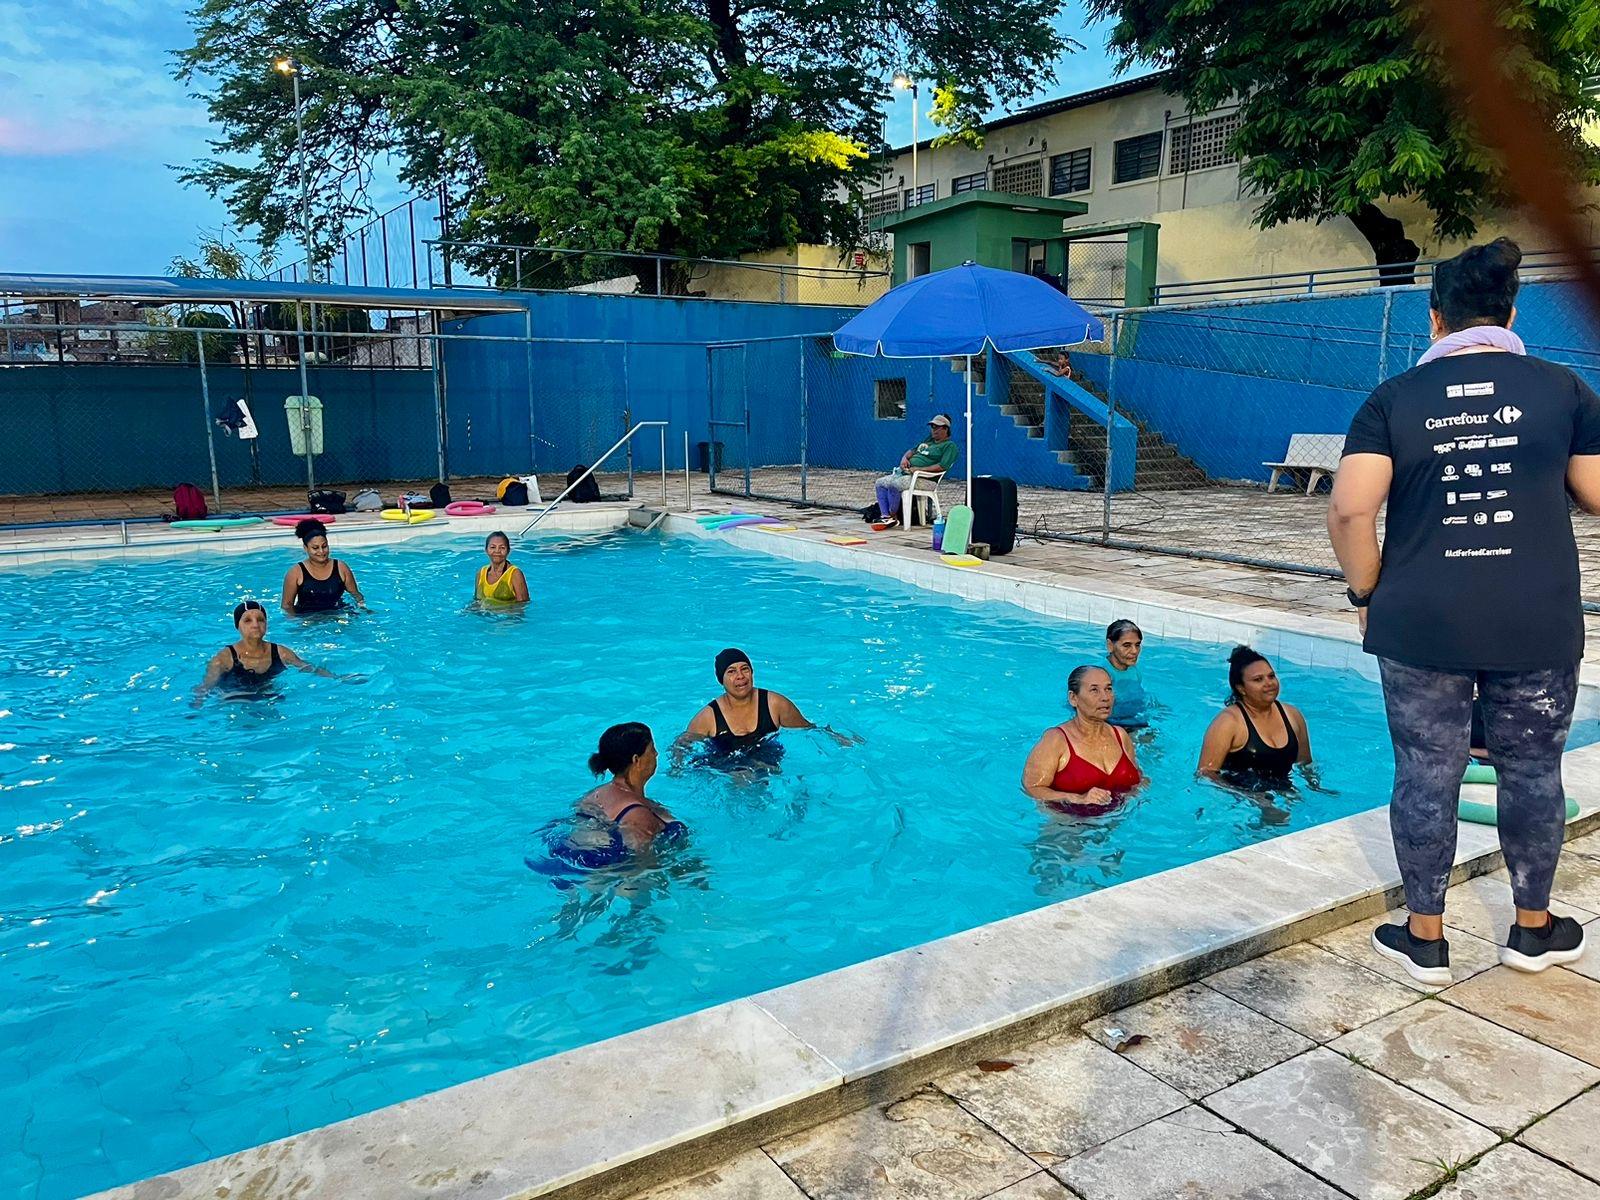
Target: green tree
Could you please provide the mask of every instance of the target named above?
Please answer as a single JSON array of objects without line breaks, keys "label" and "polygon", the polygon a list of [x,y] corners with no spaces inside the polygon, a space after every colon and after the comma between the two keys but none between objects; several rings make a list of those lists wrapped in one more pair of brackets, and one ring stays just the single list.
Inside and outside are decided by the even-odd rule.
[{"label": "green tree", "polygon": [[170,326],[171,331],[153,332],[144,335],[145,344],[155,357],[164,361],[198,363],[200,354],[199,341],[203,341],[205,360],[208,365],[231,363],[233,337],[226,333],[206,333],[197,338],[193,330],[226,329],[230,323],[226,315],[204,309],[190,309],[175,317],[164,308],[147,311],[146,320],[150,325]]},{"label": "green tree", "polygon": [[[858,245],[866,233],[858,199],[875,181],[867,160],[880,147],[880,108],[893,70],[959,83],[962,119],[1030,92],[1067,47],[1052,23],[1064,0],[750,0],[369,0],[363,3],[307,3],[303,0],[202,0],[194,12],[195,45],[180,53],[179,78],[197,87],[225,135],[184,177],[223,197],[238,221],[258,228],[267,247],[297,230],[298,192],[295,125],[288,80],[271,69],[275,57],[289,53],[301,62],[315,244],[326,257],[348,221],[364,210],[373,164],[384,158],[418,191],[441,186],[460,204],[452,238],[717,257],[811,241]],[[473,265],[510,275],[509,263],[497,259]]]},{"label": "green tree", "polygon": [[[1419,199],[1432,214],[1434,231],[1442,240],[1472,237],[1482,219],[1508,200],[1505,175],[1447,95],[1441,54],[1410,0],[1088,0],[1092,16],[1115,18],[1108,40],[1127,66],[1138,61],[1170,71],[1173,85],[1197,112],[1241,100],[1241,125],[1229,144],[1241,158],[1243,180],[1262,201],[1255,221],[1263,229],[1291,221],[1347,217],[1370,245],[1377,264],[1413,262],[1420,250],[1385,204],[1402,199]],[[1498,17],[1511,45],[1508,74],[1556,127],[1576,170],[1586,181],[1600,180],[1600,158],[1582,136],[1582,124],[1600,113],[1600,102],[1584,88],[1600,70],[1600,5],[1591,0],[1498,0]],[[1385,282],[1409,282],[1413,273],[1405,269],[1386,273]]]}]

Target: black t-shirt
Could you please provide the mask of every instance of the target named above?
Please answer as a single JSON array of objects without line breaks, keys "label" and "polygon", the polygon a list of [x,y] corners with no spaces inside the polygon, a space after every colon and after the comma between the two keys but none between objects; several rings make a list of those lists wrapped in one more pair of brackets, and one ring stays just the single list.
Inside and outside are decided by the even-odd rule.
[{"label": "black t-shirt", "polygon": [[1443,669],[1521,671],[1571,666],[1581,660],[1584,635],[1577,554],[1564,482],[1570,455],[1600,454],[1600,397],[1571,370],[1536,358],[1497,351],[1447,356],[1382,383],[1354,415],[1343,452],[1383,454],[1393,460],[1380,579],[1371,601],[1365,650],[1406,664]]}]

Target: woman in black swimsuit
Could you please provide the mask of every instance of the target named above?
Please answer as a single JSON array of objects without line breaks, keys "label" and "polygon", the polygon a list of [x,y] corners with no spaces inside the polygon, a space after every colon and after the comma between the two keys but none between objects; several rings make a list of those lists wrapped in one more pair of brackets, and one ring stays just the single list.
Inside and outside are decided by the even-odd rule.
[{"label": "woman in black swimsuit", "polygon": [[267,615],[264,606],[253,600],[246,600],[234,609],[234,624],[240,635],[239,641],[220,650],[209,661],[205,675],[194,696],[195,705],[199,704],[207,692],[219,687],[234,695],[256,693],[288,666],[330,678],[330,672],[307,663],[287,647],[265,641]]},{"label": "woman in black swimsuit", "polygon": [[282,611],[291,616],[335,610],[344,606],[343,596],[348,592],[357,605],[365,609],[364,598],[348,565],[330,557],[327,527],[322,521],[309,518],[298,523],[294,530],[306,549],[306,560],[289,569],[284,579],[281,598]]},{"label": "woman in black swimsuit", "polygon": [[1269,660],[1248,646],[1238,646],[1230,656],[1229,677],[1233,700],[1212,722],[1203,741],[1198,768],[1200,774],[1250,791],[1287,786],[1293,766],[1311,763],[1311,744],[1305,718],[1298,709],[1279,700],[1280,684]]},{"label": "woman in black swimsuit", "polygon": [[781,728],[815,728],[790,700],[779,693],[753,687],[753,669],[747,654],[730,647],[717,655],[714,668],[725,693],[700,710],[679,740],[684,743],[704,740],[713,760],[746,760],[775,766],[782,749],[771,738]]},{"label": "woman in black swimsuit", "polygon": [[589,768],[597,776],[609,771],[613,779],[584,795],[578,803],[578,814],[607,822],[626,849],[635,853],[647,849],[659,838],[682,835],[686,827],[662,807],[645,796],[644,788],[657,769],[658,756],[650,729],[642,723],[630,722],[608,728],[601,736],[597,751],[589,757]]}]

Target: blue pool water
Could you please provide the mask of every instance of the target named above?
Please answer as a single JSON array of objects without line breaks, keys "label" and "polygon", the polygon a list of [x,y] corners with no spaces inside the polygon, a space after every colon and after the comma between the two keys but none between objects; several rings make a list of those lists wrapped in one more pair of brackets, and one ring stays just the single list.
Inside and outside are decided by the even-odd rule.
[{"label": "blue pool water", "polygon": [[[208,654],[233,639],[229,611],[243,596],[274,597],[294,551],[73,566],[0,574],[0,1195],[63,1198],[239,1149],[682,1013],[1383,803],[1391,771],[1376,687],[1355,675],[1278,663],[1287,698],[1306,710],[1326,790],[1289,798],[1279,825],[1251,804],[1191,779],[1201,733],[1226,691],[1225,646],[1150,641],[1142,664],[1146,687],[1168,711],[1140,758],[1153,784],[1124,811],[1088,822],[1043,815],[1018,789],[1019,766],[1040,730],[1063,719],[1066,671],[1101,652],[1101,630],[697,542],[630,533],[550,539],[519,555],[536,602],[528,613],[482,615],[465,604],[482,553],[475,539],[347,552],[375,614],[304,623],[273,612],[269,637],[360,683],[287,675],[274,702],[189,704]],[[583,764],[604,724],[646,720],[664,745],[716,691],[711,658],[728,643],[752,654],[758,683],[784,691],[812,718],[865,737],[848,749],[819,734],[790,734],[781,774],[759,786],[701,770],[659,775],[649,790],[691,826],[692,837],[656,870],[561,890],[523,865],[538,831],[592,784]]]}]

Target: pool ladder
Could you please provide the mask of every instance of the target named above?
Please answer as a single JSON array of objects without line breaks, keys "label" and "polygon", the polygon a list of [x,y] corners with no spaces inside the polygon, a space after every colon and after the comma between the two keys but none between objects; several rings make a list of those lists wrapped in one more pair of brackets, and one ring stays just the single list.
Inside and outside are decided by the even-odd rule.
[{"label": "pool ladder", "polygon": [[657,426],[660,430],[660,465],[663,506],[666,502],[665,428],[669,425],[667,421],[647,420],[637,422],[616,442],[576,479],[570,482],[566,488],[552,501],[520,532],[519,536],[525,536],[541,523],[580,483],[594,475],[600,466],[613,454],[625,445],[642,429]]}]

